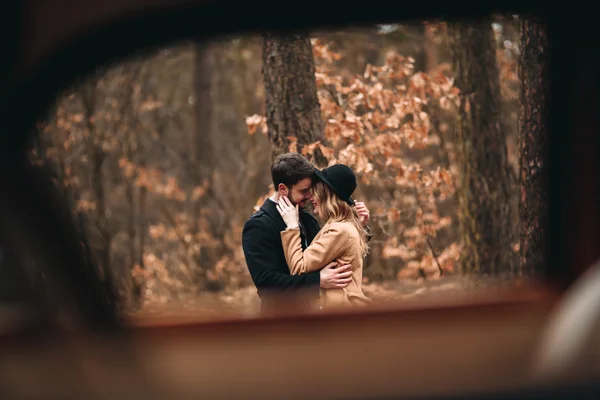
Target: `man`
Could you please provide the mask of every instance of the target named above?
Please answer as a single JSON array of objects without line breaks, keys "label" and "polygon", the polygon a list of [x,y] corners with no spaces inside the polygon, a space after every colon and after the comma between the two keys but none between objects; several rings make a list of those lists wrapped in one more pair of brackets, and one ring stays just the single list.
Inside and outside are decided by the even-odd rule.
[{"label": "man", "polygon": [[[302,208],[311,197],[312,179],[315,167],[305,158],[297,153],[286,153],[277,157],[271,167],[271,173],[275,192],[245,224],[242,235],[243,248],[248,268],[261,300],[261,311],[273,310],[287,301],[297,304],[299,297],[308,301],[319,297],[320,289],[345,288],[351,280],[351,265],[338,265],[335,261],[325,266],[321,270],[300,275],[290,275],[282,245],[280,233],[286,226],[275,207],[280,196],[286,196],[294,206],[298,203],[300,210],[300,226],[303,250],[309,245],[320,230],[320,226],[314,217]],[[362,202],[356,202],[356,208],[365,227],[369,218],[369,211]]]}]

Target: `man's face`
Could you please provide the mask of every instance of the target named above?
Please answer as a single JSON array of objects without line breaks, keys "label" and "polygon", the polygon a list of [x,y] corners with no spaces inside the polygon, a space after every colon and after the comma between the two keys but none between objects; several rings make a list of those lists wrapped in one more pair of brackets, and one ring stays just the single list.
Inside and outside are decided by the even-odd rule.
[{"label": "man's face", "polygon": [[311,198],[311,192],[312,182],[311,178],[304,178],[296,183],[295,185],[292,185],[288,192],[288,197],[291,202],[294,206],[298,204],[300,208],[304,208],[306,201]]}]

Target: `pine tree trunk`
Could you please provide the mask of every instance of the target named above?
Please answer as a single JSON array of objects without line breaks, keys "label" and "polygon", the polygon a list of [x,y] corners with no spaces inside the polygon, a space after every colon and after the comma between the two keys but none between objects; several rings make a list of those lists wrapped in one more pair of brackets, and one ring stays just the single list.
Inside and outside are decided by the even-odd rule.
[{"label": "pine tree trunk", "polygon": [[459,207],[460,229],[463,243],[462,258],[462,271],[466,274],[497,274],[513,271],[516,258],[511,246],[515,231],[511,225],[511,191],[513,180],[507,159],[506,135],[500,122],[500,99],[499,78],[495,50],[496,46],[490,21],[484,20],[480,22],[464,22],[449,24],[449,35],[456,79],[455,84],[460,90],[460,106],[456,129],[460,172],[457,192]]},{"label": "pine tree trunk", "polygon": [[549,196],[546,185],[548,133],[546,123],[547,117],[546,113],[547,65],[546,59],[547,41],[546,28],[544,22],[536,19],[523,19],[520,25],[520,49],[519,72],[521,83],[520,128],[520,204],[519,208],[520,226],[520,273],[529,275],[541,270],[543,263],[545,236],[545,226],[544,222],[547,216],[547,200]]},{"label": "pine tree trunk", "polygon": [[[320,104],[317,95],[315,72],[315,65],[309,36],[305,34],[280,34],[266,33],[263,38],[263,75],[265,90],[266,113],[268,129],[268,136],[272,146],[272,154],[273,158],[282,153],[290,151],[291,142],[287,137],[295,137],[297,141],[297,151],[301,152],[303,146],[318,141],[324,142],[324,126],[321,115]],[[318,165],[325,162],[324,158],[320,152],[316,152],[314,159],[310,154],[306,156]]]}]

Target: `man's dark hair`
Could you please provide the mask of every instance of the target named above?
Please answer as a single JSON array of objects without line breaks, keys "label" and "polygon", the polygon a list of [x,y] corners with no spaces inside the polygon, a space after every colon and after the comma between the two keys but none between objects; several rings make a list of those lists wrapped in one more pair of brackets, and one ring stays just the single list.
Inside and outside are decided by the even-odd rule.
[{"label": "man's dark hair", "polygon": [[277,186],[281,183],[285,185],[289,188],[294,185],[299,181],[306,178],[312,178],[314,173],[315,168],[312,163],[300,154],[291,152],[293,153],[285,153],[276,157],[271,167],[271,173],[274,186],[277,191]]}]

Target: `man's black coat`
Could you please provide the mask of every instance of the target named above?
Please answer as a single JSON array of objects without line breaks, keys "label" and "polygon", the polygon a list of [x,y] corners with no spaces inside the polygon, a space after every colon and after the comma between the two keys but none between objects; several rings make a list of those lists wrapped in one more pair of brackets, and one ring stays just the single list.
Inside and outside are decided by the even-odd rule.
[{"label": "man's black coat", "polygon": [[[242,237],[243,249],[250,274],[260,296],[263,310],[268,309],[273,303],[277,294],[301,291],[310,298],[319,298],[320,272],[317,271],[299,275],[290,275],[282,245],[280,232],[287,228],[277,209],[274,201],[267,199],[258,211],[251,216],[244,226]],[[306,240],[309,245],[321,228],[315,218],[306,211],[300,211],[299,216],[306,232]]]}]

